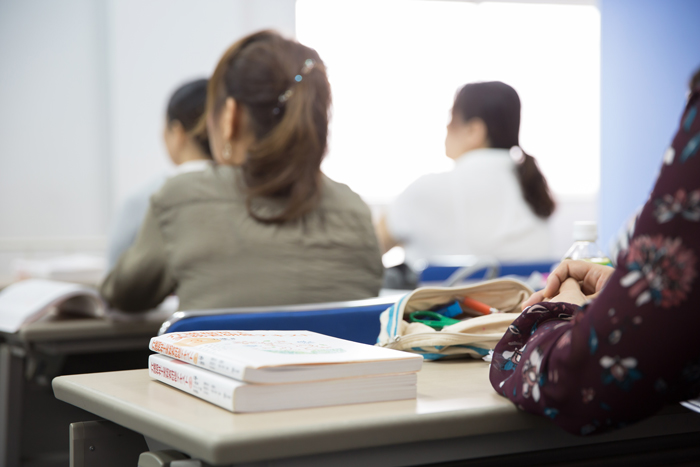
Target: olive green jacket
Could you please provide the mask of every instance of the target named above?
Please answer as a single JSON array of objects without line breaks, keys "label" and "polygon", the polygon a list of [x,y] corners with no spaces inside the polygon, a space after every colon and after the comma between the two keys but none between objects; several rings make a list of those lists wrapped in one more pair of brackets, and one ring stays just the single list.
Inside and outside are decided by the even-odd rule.
[{"label": "olive green jacket", "polygon": [[[344,185],[322,176],[322,199],[317,209],[300,221],[278,225],[263,224],[252,218],[246,209],[240,170],[229,166],[214,166],[204,171],[182,174],[167,181],[159,192],[152,196],[150,207],[135,243],[121,257],[99,289],[111,307],[126,311],[140,311],[156,307],[168,294],[177,293],[181,310],[190,310],[351,300],[377,296],[380,287],[383,269],[369,210],[360,197]],[[280,208],[279,202],[264,200],[253,206],[257,215],[266,216]]]}]

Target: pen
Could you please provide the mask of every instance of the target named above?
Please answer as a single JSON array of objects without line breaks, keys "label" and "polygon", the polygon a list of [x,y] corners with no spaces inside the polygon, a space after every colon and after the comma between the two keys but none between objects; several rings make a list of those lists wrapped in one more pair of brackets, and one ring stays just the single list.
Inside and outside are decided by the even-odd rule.
[{"label": "pen", "polygon": [[499,313],[501,311],[488,305],[468,297],[466,297],[461,301],[465,306],[481,314],[486,315],[494,313]]}]

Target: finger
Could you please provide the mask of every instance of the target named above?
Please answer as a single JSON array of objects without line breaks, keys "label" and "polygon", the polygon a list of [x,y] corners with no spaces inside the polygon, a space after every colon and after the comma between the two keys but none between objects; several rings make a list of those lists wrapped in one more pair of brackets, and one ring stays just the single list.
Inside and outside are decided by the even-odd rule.
[{"label": "finger", "polygon": [[544,296],[541,290],[531,295],[522,305],[522,309],[524,309],[537,303],[544,301]]},{"label": "finger", "polygon": [[586,301],[586,297],[581,291],[578,281],[572,278],[569,278],[563,282],[560,288],[560,293],[550,300],[554,302],[562,302],[574,304],[580,306]]},{"label": "finger", "polygon": [[570,277],[563,282],[560,287],[560,293],[567,292],[581,292],[581,287],[578,280]]},{"label": "finger", "polygon": [[543,293],[545,297],[551,298],[558,294],[561,286],[564,281],[570,277],[572,277],[578,280],[583,280],[588,270],[588,266],[592,263],[585,263],[581,261],[563,260],[549,276],[545,287]]},{"label": "finger", "polygon": [[588,262],[581,261],[564,260],[550,275],[543,291],[545,297],[552,297],[558,293],[562,283],[570,277],[583,283],[582,290],[588,294],[595,293],[601,290],[614,271],[612,267],[603,266]]},{"label": "finger", "polygon": [[582,286],[581,288],[584,293],[588,295],[600,292],[607,282],[614,271],[614,268],[606,266],[598,265],[594,264],[588,271],[582,282]]},{"label": "finger", "polygon": [[602,266],[598,270],[599,274],[594,291],[596,294],[600,292],[608,282],[610,278],[615,272],[615,268],[607,266]]}]

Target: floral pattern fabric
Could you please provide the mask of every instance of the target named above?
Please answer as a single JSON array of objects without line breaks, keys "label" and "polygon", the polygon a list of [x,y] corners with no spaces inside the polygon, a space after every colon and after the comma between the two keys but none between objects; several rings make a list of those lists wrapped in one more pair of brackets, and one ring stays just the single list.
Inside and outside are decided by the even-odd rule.
[{"label": "floral pattern fabric", "polygon": [[700,390],[700,350],[696,332],[700,325],[700,287],[697,268],[700,249],[700,137],[700,88],[691,95],[672,145],[664,155],[660,174],[649,200],[641,212],[628,247],[619,253],[617,269],[597,298],[582,307],[566,303],[543,302],[527,308],[513,323],[495,349],[489,377],[495,390],[512,401],[522,410],[543,415],[570,432],[582,435],[595,434],[628,425],[653,414],[665,404],[699,396]]}]

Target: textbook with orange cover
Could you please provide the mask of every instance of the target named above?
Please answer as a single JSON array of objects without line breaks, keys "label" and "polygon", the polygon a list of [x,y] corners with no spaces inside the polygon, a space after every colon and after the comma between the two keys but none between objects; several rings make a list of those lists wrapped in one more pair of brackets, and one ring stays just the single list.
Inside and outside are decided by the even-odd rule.
[{"label": "textbook with orange cover", "polygon": [[166,334],[152,338],[149,347],[153,351],[240,381],[271,384],[360,377],[398,373],[410,373],[419,371],[423,360],[422,356],[353,342],[307,331],[195,331]]}]

